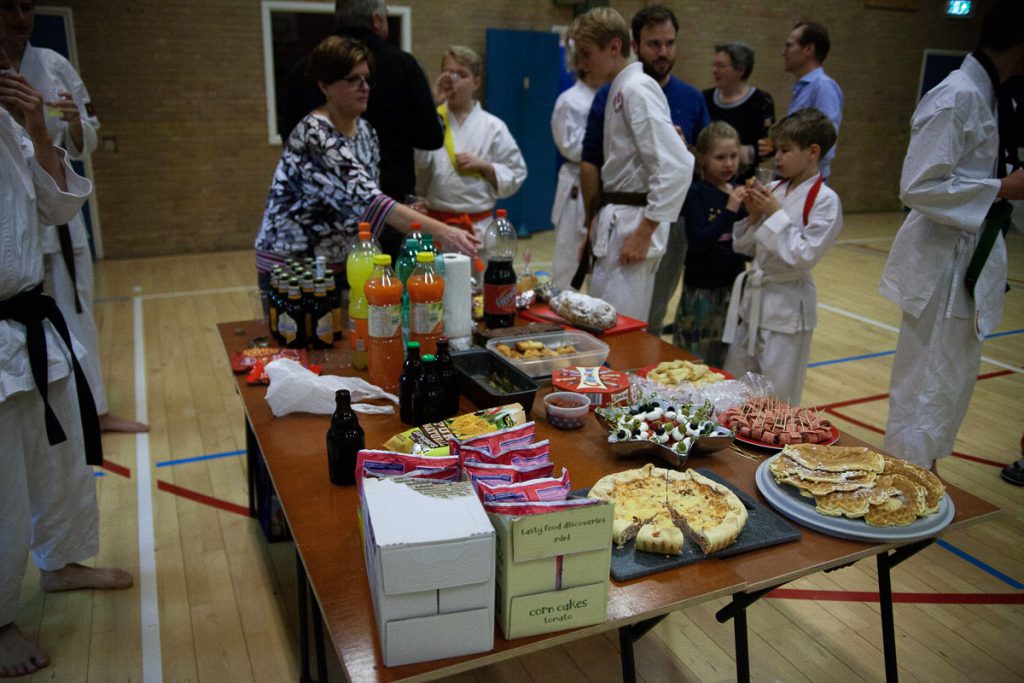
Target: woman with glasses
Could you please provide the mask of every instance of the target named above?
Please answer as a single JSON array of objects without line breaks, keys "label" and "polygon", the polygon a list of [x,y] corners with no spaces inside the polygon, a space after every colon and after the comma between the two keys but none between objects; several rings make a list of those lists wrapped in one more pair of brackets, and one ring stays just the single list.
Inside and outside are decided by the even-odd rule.
[{"label": "woman with glasses", "polygon": [[325,95],[326,102],[303,118],[288,137],[270,187],[263,220],[255,241],[258,277],[261,290],[268,290],[270,269],[293,258],[324,256],[334,275],[339,292],[347,286],[344,271],[346,258],[358,235],[358,222],[368,222],[375,236],[386,223],[406,233],[414,222],[420,223],[422,231],[435,237],[447,249],[475,256],[477,241],[472,235],[422,215],[381,192],[379,185],[379,144],[376,132],[360,115],[365,111],[372,82],[371,75],[372,55],[361,42],[331,35],[313,50],[307,73]]}]

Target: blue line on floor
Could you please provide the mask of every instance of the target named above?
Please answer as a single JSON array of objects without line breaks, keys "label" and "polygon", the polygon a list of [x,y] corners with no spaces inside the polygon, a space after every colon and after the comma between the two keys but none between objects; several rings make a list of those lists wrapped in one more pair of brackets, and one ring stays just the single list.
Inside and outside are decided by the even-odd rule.
[{"label": "blue line on floor", "polygon": [[896,354],[894,349],[890,351],[887,351],[848,357],[831,360],[817,362],[808,364],[807,368],[812,368],[822,366],[842,363],[866,359]]},{"label": "blue line on floor", "polygon": [[936,540],[937,545],[951,552],[982,570],[1001,580],[1017,590],[1024,589],[1024,584],[1021,583],[1006,575],[976,558],[943,540]]},{"label": "blue line on floor", "polygon": [[94,477],[101,477],[106,476],[106,473],[101,471],[94,471]]},{"label": "blue line on floor", "polygon": [[154,465],[158,468],[194,462],[236,456],[244,454],[244,450],[231,451],[211,454],[181,459],[167,460],[158,462]]},{"label": "blue line on floor", "polygon": [[1013,330],[990,334],[986,335],[985,339],[989,339],[1006,336],[1019,334],[1024,333],[1024,329],[1016,329],[1018,330]]}]

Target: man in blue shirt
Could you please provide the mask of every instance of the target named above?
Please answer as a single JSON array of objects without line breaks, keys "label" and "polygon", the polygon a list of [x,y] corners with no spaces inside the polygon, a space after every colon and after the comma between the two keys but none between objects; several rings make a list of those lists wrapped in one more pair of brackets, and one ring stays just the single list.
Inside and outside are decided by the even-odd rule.
[{"label": "man in blue shirt", "polygon": [[[830,49],[830,39],[826,28],[817,22],[801,22],[794,27],[787,39],[782,53],[785,71],[794,75],[797,80],[793,86],[793,96],[788,110],[789,114],[803,108],[812,107],[823,112],[839,131],[844,100],[843,94],[837,83],[826,74],[822,65]],[[821,175],[827,179],[830,174],[830,164],[835,155],[835,145],[820,162]],[[766,156],[771,154],[771,143],[765,138],[759,142],[759,151]]]},{"label": "man in blue shirt", "polygon": [[[672,10],[660,5],[653,5],[640,10],[631,20],[632,47],[643,65],[644,72],[660,84],[667,100],[672,121],[687,144],[692,145],[701,131],[709,122],[709,114],[701,91],[671,74],[675,62],[678,21]],[[604,113],[610,85],[606,84],[597,91],[589,113],[581,158],[581,184],[585,205],[589,207],[600,188],[600,169],[604,161],[603,147]],[[655,281],[649,324],[652,331],[660,330],[669,299],[677,286],[681,276],[686,247],[684,227],[678,222],[672,226],[665,255],[662,259]]]}]

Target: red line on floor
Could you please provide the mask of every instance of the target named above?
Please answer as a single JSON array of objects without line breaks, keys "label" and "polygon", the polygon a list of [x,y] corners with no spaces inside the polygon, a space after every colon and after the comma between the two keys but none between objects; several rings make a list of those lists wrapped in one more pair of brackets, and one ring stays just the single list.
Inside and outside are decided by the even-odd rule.
[{"label": "red line on floor", "polygon": [[[838,418],[878,434],[884,434],[884,430],[841,413],[833,409],[825,409],[826,412]],[[951,454],[955,457],[996,467],[1003,468],[1008,464],[1004,462],[1000,462],[958,452],[954,451]]]},{"label": "red line on floor", "polygon": [[238,505],[234,503],[213,497],[163,481],[158,480],[157,485],[158,489],[196,502],[214,507],[219,509],[249,517],[249,511],[247,506]]},{"label": "red line on floor", "polygon": [[115,474],[117,474],[126,478],[130,478],[131,474],[130,469],[109,460],[104,459],[101,467]]},{"label": "red line on floor", "polygon": [[[875,395],[841,401],[823,405],[817,406],[818,409],[828,411],[835,408],[839,408],[871,402],[887,399],[889,396],[888,392]],[[1011,370],[1001,370],[977,375],[977,381],[1014,374]]]},{"label": "red line on floor", "polygon": [[[1024,593],[893,593],[893,603],[940,604],[1024,604]],[[811,590],[778,588],[767,594],[769,598],[833,601],[879,602],[879,593],[864,591]]]}]

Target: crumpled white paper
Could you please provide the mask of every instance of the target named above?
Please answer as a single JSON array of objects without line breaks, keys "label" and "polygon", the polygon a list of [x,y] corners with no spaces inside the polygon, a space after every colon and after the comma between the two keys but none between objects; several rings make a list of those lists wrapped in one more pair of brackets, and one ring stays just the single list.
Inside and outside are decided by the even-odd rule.
[{"label": "crumpled white paper", "polygon": [[332,415],[336,407],[335,394],[338,389],[346,389],[351,392],[352,408],[357,412],[367,414],[395,414],[393,406],[368,404],[358,402],[370,399],[386,399],[398,404],[398,397],[360,378],[335,376],[319,376],[290,359],[279,359],[267,364],[265,371],[271,382],[266,395],[266,400],[274,415],[279,416],[294,412],[303,412]]}]

